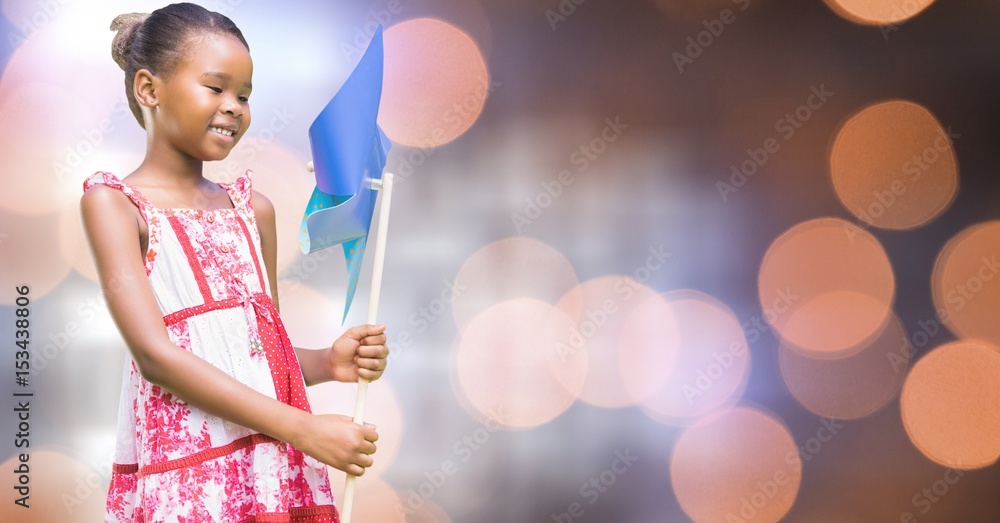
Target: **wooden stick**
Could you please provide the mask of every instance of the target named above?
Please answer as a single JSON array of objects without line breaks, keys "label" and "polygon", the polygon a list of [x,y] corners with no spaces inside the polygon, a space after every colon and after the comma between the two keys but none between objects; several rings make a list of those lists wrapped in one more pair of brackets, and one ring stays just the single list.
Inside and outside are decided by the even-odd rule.
[{"label": "wooden stick", "polygon": [[[376,237],[372,280],[367,317],[367,324],[375,324],[376,320],[380,293],[391,198],[393,177],[392,173],[384,173],[381,180],[372,180],[373,188],[381,191],[382,195],[378,226]],[[342,523],[350,523],[353,506],[357,477],[349,474],[346,479],[343,504],[340,513],[340,519]],[[368,386],[369,381],[359,377],[353,421],[358,424],[364,424]]]}]

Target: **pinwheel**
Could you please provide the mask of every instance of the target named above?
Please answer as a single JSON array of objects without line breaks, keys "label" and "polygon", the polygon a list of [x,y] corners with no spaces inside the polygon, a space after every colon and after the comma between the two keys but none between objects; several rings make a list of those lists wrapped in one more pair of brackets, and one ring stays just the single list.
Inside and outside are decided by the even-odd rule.
[{"label": "pinwheel", "polygon": [[[346,260],[348,280],[343,322],[347,316],[355,293],[376,202],[378,190],[383,194],[376,237],[367,323],[375,324],[379,299],[392,186],[392,173],[382,173],[391,143],[376,122],[381,95],[383,72],[382,29],[379,25],[357,66],[309,128],[309,135],[316,185],[305,212],[299,234],[300,246],[305,254],[336,245],[342,245]],[[348,475],[340,516],[343,523],[350,523],[356,477]],[[359,377],[353,422],[361,424],[364,420],[368,381]]]}]

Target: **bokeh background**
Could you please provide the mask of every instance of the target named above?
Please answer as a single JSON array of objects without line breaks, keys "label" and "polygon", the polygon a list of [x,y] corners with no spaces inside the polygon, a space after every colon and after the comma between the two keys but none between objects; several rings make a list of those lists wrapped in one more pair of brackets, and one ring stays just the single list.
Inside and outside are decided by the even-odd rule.
[{"label": "bokeh background", "polygon": [[[441,0],[311,1],[213,0],[198,3],[231,16],[249,41],[255,66],[252,127],[228,160],[206,165],[206,176],[223,183],[252,168],[255,186],[278,206],[281,313],[296,346],[322,348],[338,336],[347,276],[338,250],[299,254],[295,234],[312,186],[306,128],[350,72],[379,22],[385,27],[386,76],[379,122],[393,141],[387,169],[397,176],[379,319],[389,327],[392,356],[386,377],[372,385],[368,411],[382,434],[375,465],[360,481],[355,521],[470,522],[915,522],[1000,521],[1000,293],[997,120],[1000,115],[1000,4],[983,0]],[[0,282],[0,396],[2,521],[100,521],[109,476],[125,347],[105,307],[80,222],[78,204],[83,179],[101,169],[125,177],[143,158],[145,136],[126,108],[121,71],[109,57],[113,16],[162,6],[151,1],[3,0],[0,51]],[[18,421],[11,392],[30,391],[31,510],[13,505]],[[30,284],[32,372],[28,387],[16,386],[14,368],[15,285]],[[354,397],[351,385],[325,384],[309,391],[316,411],[350,413]],[[363,282],[347,324],[363,323],[368,286]]]}]

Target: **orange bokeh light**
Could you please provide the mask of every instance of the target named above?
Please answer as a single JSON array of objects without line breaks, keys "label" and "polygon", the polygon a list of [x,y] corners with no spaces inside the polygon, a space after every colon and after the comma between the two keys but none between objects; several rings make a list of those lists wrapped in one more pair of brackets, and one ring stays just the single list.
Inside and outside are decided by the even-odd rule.
[{"label": "orange bokeh light", "polygon": [[821,416],[842,419],[858,419],[874,413],[890,402],[900,390],[909,366],[909,359],[913,349],[908,340],[906,332],[898,319],[893,315],[880,335],[857,353],[839,359],[815,358],[790,349],[783,343],[779,348],[779,361],[782,377],[790,392],[804,407]]},{"label": "orange bokeh light", "polygon": [[1000,262],[998,256],[1000,249],[1000,221],[990,221],[974,225],[962,231],[948,242],[939,254],[934,266],[931,281],[934,304],[946,326],[960,338],[981,338],[1000,345],[1000,324],[997,320],[997,312],[1000,308]]},{"label": "orange bokeh light", "polygon": [[830,171],[837,196],[849,211],[868,224],[889,229],[909,229],[925,224],[944,212],[954,199],[958,190],[958,167],[951,137],[928,110],[912,102],[896,100],[868,106],[850,117],[839,130],[830,150]]},{"label": "orange bokeh light", "polygon": [[985,467],[995,463],[1000,455],[1000,412],[997,408],[1000,403],[1000,347],[978,340],[960,340],[940,346],[928,353],[914,365],[904,384],[901,396],[901,412],[904,425],[912,442],[925,456],[943,466],[958,469],[971,469]]},{"label": "orange bokeh light", "polygon": [[840,357],[856,351],[880,332],[889,317],[895,289],[893,272],[886,252],[874,236],[847,221],[833,218],[820,218],[798,224],[776,239],[765,254],[758,278],[760,303],[769,322],[788,344],[816,356]]},{"label": "orange bokeh light", "polygon": [[520,298],[502,302],[485,310],[470,320],[462,331],[455,357],[456,370],[461,391],[476,410],[485,417],[509,427],[534,427],[552,420],[571,406],[580,393],[587,375],[588,355],[586,351],[566,351],[574,323],[566,314],[550,304],[532,299]]},{"label": "orange bokeh light", "polygon": [[786,427],[777,419],[758,410],[746,407],[739,407],[700,420],[683,432],[674,447],[670,469],[671,479],[676,496],[684,512],[698,523],[731,521],[777,522],[789,511],[797,496],[801,480],[801,461],[794,440]]},{"label": "orange bokeh light", "polygon": [[[33,444],[26,465],[30,472],[25,477],[29,487],[27,502],[31,508],[16,505],[14,500],[23,496],[10,483],[2,489],[3,493],[0,497],[0,521],[24,523],[88,523],[102,520],[107,492],[106,471],[96,471],[77,460],[58,451],[42,448],[36,448]],[[14,454],[0,465],[10,481],[19,484],[20,475],[14,471],[22,465],[18,454]]]},{"label": "orange bokeh light", "polygon": [[907,20],[918,14],[928,7],[935,0],[824,0],[831,9],[844,18],[856,23],[866,25],[886,25],[891,26]]},{"label": "orange bokeh light", "polygon": [[[60,252],[58,229],[59,216],[55,214],[41,217],[31,217],[9,214],[0,210],[0,220],[4,225],[4,230],[0,231],[0,281],[6,289],[12,289],[16,286],[30,285],[31,299],[36,300],[53,290],[69,273],[70,267]],[[13,304],[18,295],[12,291],[0,296],[0,304]]]},{"label": "orange bokeh light", "polygon": [[395,24],[385,31],[384,40],[385,52],[384,81],[378,122],[393,141],[403,145],[418,147],[436,147],[452,141],[470,128],[482,111],[491,86],[485,59],[473,39],[460,29],[446,22],[432,18],[418,18]]},{"label": "orange bokeh light", "polygon": [[[736,404],[745,389],[750,369],[750,352],[742,327],[732,311],[723,303],[706,294],[690,290],[678,290],[663,295],[670,304],[677,327],[678,351],[674,366],[668,377],[658,389],[648,395],[641,405],[648,415],[662,423],[683,425],[691,422],[694,418]],[[622,368],[624,374],[629,369]]]},{"label": "orange bokeh light", "polygon": [[[566,352],[571,356],[577,353],[585,353],[589,362],[587,378],[580,394],[580,400],[599,407],[618,408],[632,405],[635,401],[626,384],[633,374],[642,375],[641,382],[648,383],[659,373],[669,375],[676,350],[677,328],[669,308],[661,306],[652,310],[641,307],[646,301],[657,298],[657,293],[652,289],[627,276],[614,275],[595,278],[582,283],[569,291],[557,303],[558,308],[578,321],[568,341]],[[661,340],[653,338],[642,339],[641,334],[654,332],[666,336]],[[634,360],[630,358],[644,355],[652,355],[656,361]],[[651,366],[641,370],[634,369],[637,361],[643,361]],[[663,313],[663,317],[649,318],[649,313]],[[625,330],[630,316],[632,322],[628,326],[633,332]],[[626,368],[619,372],[623,359]],[[634,311],[642,316],[631,316]]]},{"label": "orange bokeh light", "polygon": [[470,319],[490,306],[508,299],[526,297],[536,298],[543,301],[553,302],[578,283],[573,267],[562,253],[541,241],[526,237],[510,237],[490,243],[474,253],[463,263],[454,280],[452,311],[455,322],[460,327],[464,326]]}]

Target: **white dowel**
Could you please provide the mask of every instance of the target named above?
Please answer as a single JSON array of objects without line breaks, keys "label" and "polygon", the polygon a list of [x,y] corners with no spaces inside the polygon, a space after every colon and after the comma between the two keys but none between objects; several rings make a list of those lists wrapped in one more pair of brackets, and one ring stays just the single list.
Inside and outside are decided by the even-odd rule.
[{"label": "white dowel", "polygon": [[[375,324],[376,320],[380,293],[391,198],[393,177],[392,173],[383,173],[381,180],[373,180],[372,184],[374,189],[380,190],[382,198],[376,235],[372,280],[367,317],[367,324]],[[348,474],[345,485],[344,498],[340,514],[341,523],[350,523],[353,506],[357,477],[352,475]],[[359,377],[353,421],[358,424],[364,424],[368,386],[369,381]]]}]

